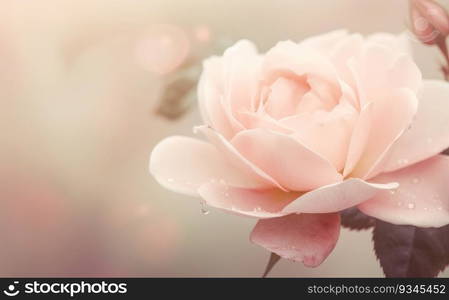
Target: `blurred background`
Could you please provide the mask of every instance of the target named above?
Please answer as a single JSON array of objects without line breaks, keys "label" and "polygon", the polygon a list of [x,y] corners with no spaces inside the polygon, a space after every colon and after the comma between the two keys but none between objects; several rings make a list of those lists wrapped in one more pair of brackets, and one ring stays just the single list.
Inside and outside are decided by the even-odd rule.
[{"label": "blurred background", "polygon": [[[340,28],[367,34],[379,31],[398,33],[406,29],[408,10],[406,0],[285,0],[281,1],[231,0],[224,1],[212,0],[0,0],[0,209],[0,276],[257,276],[261,275],[270,254],[247,239],[256,220],[238,217],[214,210],[204,215],[198,200],[163,190],[148,173],[149,154],[158,141],[169,135],[193,135],[191,127],[201,123],[195,101],[195,86],[202,58],[222,50],[240,38],[252,39],[263,52],[280,40],[291,39],[297,41],[309,36]],[[366,277],[383,275],[373,252],[370,232],[352,232],[345,229],[335,250],[320,267],[313,269],[288,261],[280,261],[270,276],[307,276]],[[438,64],[441,59],[436,51],[413,42],[418,64],[426,78],[441,78]],[[449,276],[448,270],[439,276]]]}]

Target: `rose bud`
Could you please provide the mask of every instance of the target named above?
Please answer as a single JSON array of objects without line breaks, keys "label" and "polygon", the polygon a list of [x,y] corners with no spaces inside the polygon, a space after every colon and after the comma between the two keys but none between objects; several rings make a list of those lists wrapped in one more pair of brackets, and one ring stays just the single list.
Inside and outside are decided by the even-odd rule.
[{"label": "rose bud", "polygon": [[449,16],[445,9],[438,3],[432,0],[411,0],[410,13],[413,33],[422,43],[430,45],[435,44],[438,37],[446,38],[449,34]]}]

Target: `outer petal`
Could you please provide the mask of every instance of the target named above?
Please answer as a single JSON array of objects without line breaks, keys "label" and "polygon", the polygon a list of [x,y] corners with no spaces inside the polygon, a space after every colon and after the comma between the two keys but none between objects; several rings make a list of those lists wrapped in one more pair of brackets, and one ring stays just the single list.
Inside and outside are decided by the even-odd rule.
[{"label": "outer petal", "polygon": [[353,178],[340,183],[325,186],[304,194],[300,197],[286,206],[283,210],[284,213],[322,213],[337,212],[361,203],[371,198],[383,190],[391,190],[397,188],[398,184],[394,182],[383,184],[377,184],[369,183],[359,179]]},{"label": "outer petal", "polygon": [[197,189],[203,184],[211,181],[226,181],[236,186],[245,187],[259,187],[264,185],[255,178],[247,176],[234,167],[230,166],[215,148],[214,146],[208,143],[187,137],[174,136],[165,139],[158,144],[153,150],[150,159],[150,172],[162,186],[174,191],[194,196],[198,196]]},{"label": "outer petal", "polygon": [[286,215],[293,213],[323,213],[336,212],[359,204],[366,200],[371,198],[379,192],[385,190],[392,190],[398,187],[397,183],[381,184],[368,183],[358,179],[350,179],[341,183],[329,185],[307,193],[291,192],[285,192],[278,189],[242,188],[234,186],[230,183],[223,181],[219,182],[207,183],[201,186],[198,192],[208,205],[234,213],[242,215],[260,218],[268,218]]},{"label": "outer petal", "polygon": [[231,141],[237,150],[247,159],[277,181],[282,186],[292,191],[308,191],[329,184],[341,181],[342,177],[329,162],[317,154],[307,148],[290,136],[261,129],[245,130],[237,134]]},{"label": "outer petal", "polygon": [[421,227],[439,227],[449,224],[449,157],[441,155],[437,156],[404,169],[390,173],[383,174],[373,179],[376,182],[388,182],[392,180],[399,181],[400,187],[394,192],[384,192],[380,193],[370,200],[359,205],[360,210],[366,214],[390,223],[401,225],[413,225]]},{"label": "outer petal", "polygon": [[393,171],[426,159],[439,153],[449,147],[449,83],[443,81],[433,80],[425,80],[419,96],[419,102],[417,114],[409,130],[404,133],[392,147],[390,156],[385,168],[386,172]]},{"label": "outer petal", "polygon": [[340,225],[340,221],[339,214],[294,214],[286,216],[259,221],[252,232],[250,238],[252,242],[259,245],[284,258],[293,260],[299,262],[303,262],[305,266],[312,267],[316,267],[324,261],[334,248],[339,237]]},{"label": "outer petal", "polygon": [[298,197],[301,194],[292,192],[284,192],[278,189],[254,189],[240,188],[229,185],[223,181],[221,182],[204,184],[198,191],[200,195],[204,200],[206,204],[235,214],[260,218],[271,218],[286,215],[286,213],[281,211],[285,206]]}]

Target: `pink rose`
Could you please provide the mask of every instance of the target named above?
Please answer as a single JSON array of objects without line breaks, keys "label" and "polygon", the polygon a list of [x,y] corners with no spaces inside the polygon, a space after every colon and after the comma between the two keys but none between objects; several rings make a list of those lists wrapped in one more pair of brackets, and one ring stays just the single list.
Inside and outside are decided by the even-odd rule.
[{"label": "pink rose", "polygon": [[360,35],[338,31],[307,39],[298,44],[290,41],[281,42],[264,54],[259,54],[251,42],[243,40],[225,51],[224,56],[206,59],[198,89],[199,105],[205,125],[196,128],[208,141],[178,136],[166,138],[157,145],[151,155],[150,170],[158,182],[170,190],[202,198],[208,205],[234,213],[259,219],[251,235],[252,241],[285,258],[303,262],[307,266],[317,266],[326,258],[335,246],[340,230],[339,211],[356,206],[367,215],[395,224],[408,224],[423,227],[438,227],[449,224],[449,157],[438,154],[449,146],[449,83],[436,80],[422,80],[420,72],[408,51],[405,37],[386,34],[377,34],[365,38]]}]

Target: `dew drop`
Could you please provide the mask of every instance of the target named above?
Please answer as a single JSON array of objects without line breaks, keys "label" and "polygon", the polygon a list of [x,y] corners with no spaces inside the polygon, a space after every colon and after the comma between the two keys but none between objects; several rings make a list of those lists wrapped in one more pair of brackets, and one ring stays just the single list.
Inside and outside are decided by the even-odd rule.
[{"label": "dew drop", "polygon": [[200,201],[201,208],[201,212],[203,215],[207,215],[211,212],[206,208],[206,203],[204,201]]},{"label": "dew drop", "polygon": [[393,190],[389,190],[390,195],[395,195],[397,191],[395,189]]},{"label": "dew drop", "polygon": [[415,204],[413,203],[409,203],[407,206],[408,209],[414,209],[415,208]]},{"label": "dew drop", "polygon": [[399,159],[397,162],[398,165],[403,165],[408,163],[408,160],[406,159]]},{"label": "dew drop", "polygon": [[418,178],[414,178],[410,181],[414,184],[416,184],[420,182],[420,179]]}]

